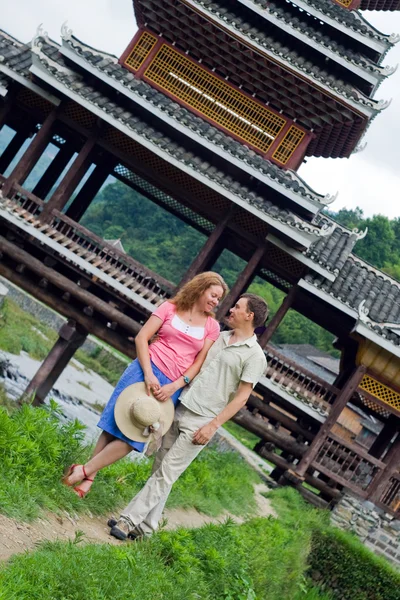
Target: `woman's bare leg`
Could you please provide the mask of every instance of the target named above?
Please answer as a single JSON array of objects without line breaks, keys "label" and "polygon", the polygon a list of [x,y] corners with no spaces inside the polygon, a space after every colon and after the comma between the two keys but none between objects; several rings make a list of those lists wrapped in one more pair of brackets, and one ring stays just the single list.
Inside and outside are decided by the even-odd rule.
[{"label": "woman's bare leg", "polygon": [[[131,452],[132,448],[129,444],[112,436],[112,439],[107,443],[104,434],[110,436],[103,431],[97,443],[91,459],[84,465],[84,472],[83,468],[79,466],[75,467],[73,471],[66,480],[67,485],[71,486],[80,481],[83,481],[86,477],[93,479],[97,472],[99,470],[111,464],[124,457]],[[82,484],[80,487],[82,490]]]},{"label": "woman's bare leg", "polygon": [[[108,433],[109,432],[102,431],[97,441],[92,454],[92,458],[98,454],[111,442],[116,439],[113,435]],[[79,486],[79,490],[85,495],[88,493],[92,485],[94,477],[96,476],[96,472],[93,472],[89,477],[89,479],[84,478]],[[71,476],[69,476],[65,482],[69,485],[73,485],[77,482],[73,476],[71,481]],[[83,472],[78,468],[79,473],[84,477]],[[74,472],[75,475],[75,469]],[[69,482],[72,481],[72,483]]]}]

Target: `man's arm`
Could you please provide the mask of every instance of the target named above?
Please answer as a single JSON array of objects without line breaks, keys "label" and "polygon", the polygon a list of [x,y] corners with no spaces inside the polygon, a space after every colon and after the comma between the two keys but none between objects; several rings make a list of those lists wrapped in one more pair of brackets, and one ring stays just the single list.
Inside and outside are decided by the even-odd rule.
[{"label": "man's arm", "polygon": [[240,409],[244,407],[251,393],[253,387],[252,383],[249,383],[241,381],[235,396],[233,400],[209,423],[200,428],[194,433],[192,443],[198,445],[203,445],[207,444],[218,428],[235,415]]}]

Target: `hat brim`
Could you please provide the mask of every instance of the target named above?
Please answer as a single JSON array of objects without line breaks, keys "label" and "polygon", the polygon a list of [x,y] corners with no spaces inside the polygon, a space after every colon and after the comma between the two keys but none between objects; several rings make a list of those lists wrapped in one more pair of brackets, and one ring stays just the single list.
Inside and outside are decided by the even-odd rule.
[{"label": "hat brim", "polygon": [[[134,401],[147,395],[146,388],[144,382],[137,382],[126,387],[118,397],[114,409],[114,417],[117,425],[121,432],[128,438],[133,441],[142,442],[150,442],[153,438],[153,433],[148,436],[143,435],[143,427],[137,426],[133,423],[130,417],[130,413],[131,407]],[[170,428],[173,421],[175,408],[172,399],[170,398],[164,402],[159,402],[161,413],[159,421],[161,426],[163,436]],[[155,400],[157,399],[152,395]]]}]

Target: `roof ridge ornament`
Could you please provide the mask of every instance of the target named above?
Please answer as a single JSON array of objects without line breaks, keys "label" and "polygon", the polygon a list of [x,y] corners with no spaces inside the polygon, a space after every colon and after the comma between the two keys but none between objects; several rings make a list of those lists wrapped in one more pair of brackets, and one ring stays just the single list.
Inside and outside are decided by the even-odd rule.
[{"label": "roof ridge ornament", "polygon": [[331,235],[334,231],[336,228],[336,223],[332,222],[333,223],[324,223],[320,229],[319,232],[319,237],[327,237]]},{"label": "roof ridge ornament", "polygon": [[380,322],[373,320],[369,317],[369,310],[366,306],[366,299],[363,299],[360,303],[358,307],[358,312],[359,320],[365,324],[371,326],[371,328],[378,326],[383,329],[386,328],[394,330],[400,330],[400,323],[388,322]]},{"label": "roof ridge ornament", "polygon": [[400,40],[400,34],[397,33],[393,33],[389,35],[389,42],[394,45],[395,44],[397,44]]},{"label": "roof ridge ornament", "polygon": [[[394,66],[392,66],[386,65],[382,70],[382,74],[385,76],[390,76],[396,72],[398,68],[399,64],[398,63]],[[399,38],[400,40],[400,35]]]},{"label": "roof ridge ornament", "polygon": [[40,41],[43,37],[48,39],[48,32],[44,31],[43,27],[43,23],[40,23],[37,27],[36,32],[31,42],[31,49],[33,50],[36,48],[41,48],[42,46],[42,42]]},{"label": "roof ridge ornament", "polygon": [[61,36],[63,40],[70,40],[73,34],[73,30],[72,29],[68,27],[68,20],[64,21],[61,27]]},{"label": "roof ridge ornament", "polygon": [[326,205],[324,206],[332,204],[337,198],[339,194],[339,192],[338,191],[333,194],[327,194],[320,200],[321,204]]},{"label": "roof ridge ornament", "polygon": [[368,227],[365,228],[365,229],[361,231],[357,228],[353,228],[352,231],[352,235],[353,233],[356,237],[356,242],[365,238],[368,232]]},{"label": "roof ridge ornament", "polygon": [[364,151],[368,144],[368,142],[364,141],[358,144],[353,151],[352,154],[355,154],[360,153]]}]

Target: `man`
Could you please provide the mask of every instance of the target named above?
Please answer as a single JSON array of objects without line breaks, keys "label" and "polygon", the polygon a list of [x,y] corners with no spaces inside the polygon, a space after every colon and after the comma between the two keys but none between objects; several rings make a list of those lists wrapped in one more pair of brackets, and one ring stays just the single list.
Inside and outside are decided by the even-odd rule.
[{"label": "man", "polygon": [[266,369],[266,361],[264,353],[258,343],[254,330],[264,324],[268,315],[268,307],[265,301],[257,295],[245,293],[230,311],[228,321],[233,330],[221,334],[210,350],[200,372],[188,388],[182,392],[172,426],[163,438],[162,445],[156,456],[152,474],[142,489],[122,512],[118,521],[109,520],[110,534],[122,540],[150,535],[157,529],[165,504],[173,484],[210,440],[219,427],[235,415],[246,403],[252,390]]}]

